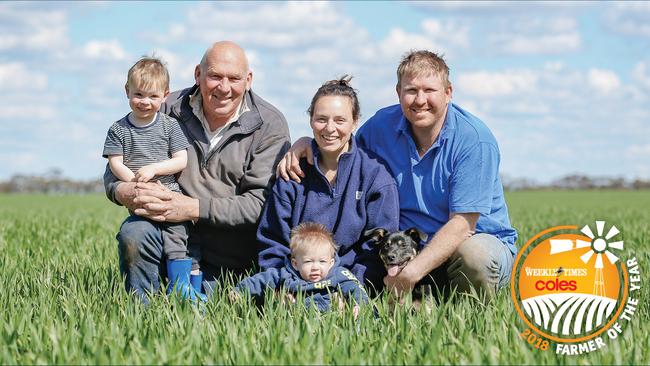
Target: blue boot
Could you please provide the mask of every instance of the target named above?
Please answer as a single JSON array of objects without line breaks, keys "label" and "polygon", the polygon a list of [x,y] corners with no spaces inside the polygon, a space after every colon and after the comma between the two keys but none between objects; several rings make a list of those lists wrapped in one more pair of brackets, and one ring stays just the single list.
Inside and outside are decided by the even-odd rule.
[{"label": "blue boot", "polygon": [[191,274],[190,272],[190,283],[193,289],[197,292],[203,295],[202,288],[203,273],[199,272],[199,274]]},{"label": "blue boot", "polygon": [[168,295],[175,291],[177,293],[184,299],[188,299],[193,302],[201,301],[202,302],[207,302],[207,297],[199,291],[198,291],[190,284],[190,274],[192,266],[192,258],[184,258],[186,259],[167,260],[167,272],[169,283],[167,290]]}]

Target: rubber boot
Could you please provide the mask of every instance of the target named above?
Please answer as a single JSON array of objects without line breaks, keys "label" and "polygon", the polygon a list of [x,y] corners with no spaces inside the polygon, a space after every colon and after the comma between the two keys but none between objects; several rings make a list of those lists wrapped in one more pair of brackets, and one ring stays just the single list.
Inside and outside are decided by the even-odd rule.
[{"label": "rubber boot", "polygon": [[202,291],[202,286],[203,274],[200,270],[198,274],[190,274],[190,283],[192,288],[198,295],[201,302],[197,305],[201,312],[201,314],[205,316],[206,311],[205,304],[208,300],[207,296]]},{"label": "rubber boot", "polygon": [[190,282],[190,274],[192,266],[192,258],[183,258],[185,259],[167,260],[167,272],[169,283],[167,290],[168,295],[175,291],[177,293],[184,299],[188,299],[193,302],[201,301],[202,302],[207,302],[207,297],[195,289]]},{"label": "rubber boot", "polygon": [[203,272],[199,272],[198,274],[190,274],[190,283],[193,289],[198,293],[203,294],[202,289]]}]

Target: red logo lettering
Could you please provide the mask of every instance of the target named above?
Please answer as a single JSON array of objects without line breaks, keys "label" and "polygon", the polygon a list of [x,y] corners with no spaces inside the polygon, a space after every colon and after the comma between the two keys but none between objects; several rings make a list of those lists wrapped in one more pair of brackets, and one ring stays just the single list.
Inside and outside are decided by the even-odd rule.
[{"label": "red logo lettering", "polygon": [[556,278],[555,280],[542,281],[542,280],[535,282],[535,289],[539,291],[547,290],[552,291],[575,291],[577,288],[577,282],[574,280],[568,281],[564,280],[560,280]]}]

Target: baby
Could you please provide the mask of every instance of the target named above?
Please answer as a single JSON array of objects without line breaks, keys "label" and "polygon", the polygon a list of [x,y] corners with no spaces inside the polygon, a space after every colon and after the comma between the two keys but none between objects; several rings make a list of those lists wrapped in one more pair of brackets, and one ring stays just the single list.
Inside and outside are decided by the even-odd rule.
[{"label": "baby", "polygon": [[[357,304],[368,303],[368,296],[356,277],[348,270],[340,266],[336,245],[330,233],[323,225],[315,223],[303,223],[293,228],[290,243],[291,259],[286,258],[284,268],[272,268],[244,279],[236,287],[237,293],[248,293],[257,300],[262,299],[267,288],[274,289],[284,288],[287,292],[293,295],[302,294],[305,298],[305,304],[309,306],[314,305],[321,311],[326,311],[330,309],[334,294],[340,291],[344,298],[353,300]],[[355,315],[359,308],[355,307]]]},{"label": "baby", "polygon": [[[159,112],[169,92],[169,77],[167,69],[159,59],[145,56],[129,69],[125,87],[131,112],[111,126],[108,132],[104,146],[103,155],[107,159],[112,173],[120,180],[126,182],[150,182],[155,178],[172,191],[181,192],[174,174],[182,171],[187,163],[187,150],[189,143],[176,119]],[[168,289],[168,294],[175,290],[184,298],[188,298],[193,301],[208,299],[201,292],[202,275],[198,267],[199,253],[198,248],[190,247],[190,252],[194,260],[188,256],[187,237],[187,223],[151,222],[161,229],[164,253],[167,258],[167,272],[170,283]]]}]

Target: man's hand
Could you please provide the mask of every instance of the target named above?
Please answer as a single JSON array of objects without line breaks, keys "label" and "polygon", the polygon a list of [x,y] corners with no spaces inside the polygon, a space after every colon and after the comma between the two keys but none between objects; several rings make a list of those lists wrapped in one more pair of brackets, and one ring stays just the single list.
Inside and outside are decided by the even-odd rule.
[{"label": "man's hand", "polygon": [[142,167],[136,172],[135,176],[134,181],[139,182],[148,182],[152,179],[157,175],[157,170],[152,166],[154,165],[147,165]]},{"label": "man's hand", "polygon": [[406,295],[410,294],[420,279],[409,262],[397,275],[393,276],[387,275],[384,279],[384,283],[390,294],[397,296],[401,303],[402,303]]},{"label": "man's hand", "polygon": [[305,137],[300,137],[291,147],[278,164],[276,171],[276,177],[280,177],[286,181],[290,179],[299,183],[305,175],[299,164],[301,158],[306,157],[309,164],[313,165],[313,152],[311,148],[311,138]]},{"label": "man's hand", "polygon": [[135,214],[160,222],[173,222],[194,221],[199,218],[199,203],[198,199],[191,198],[180,193],[173,192],[158,182],[156,183],[146,183],[138,182],[135,187],[137,195],[133,201],[137,208],[134,210]]},{"label": "man's hand", "polygon": [[133,202],[137,195],[137,193],[135,189],[136,183],[132,182],[120,182],[117,186],[115,190],[115,199],[121,204],[130,210],[134,211],[139,207]]}]

